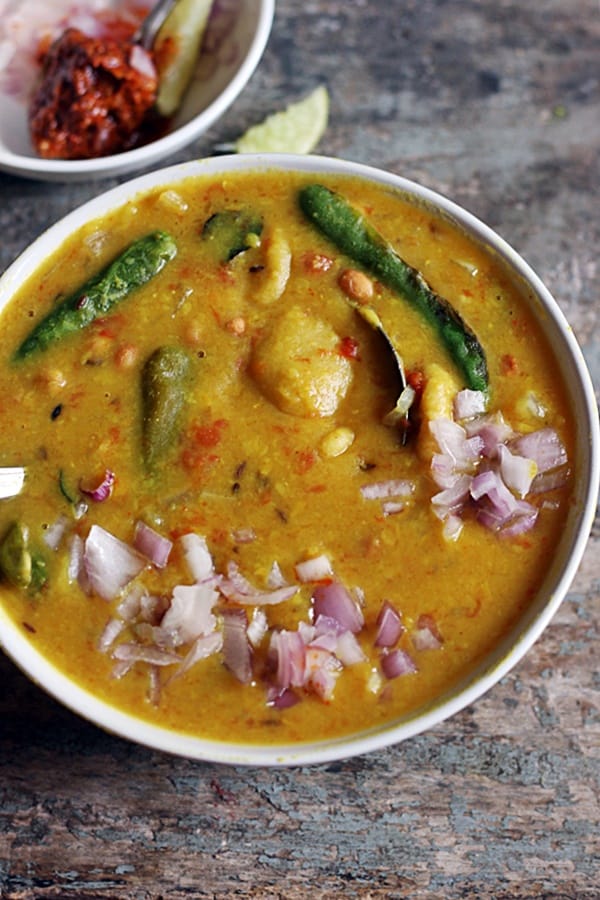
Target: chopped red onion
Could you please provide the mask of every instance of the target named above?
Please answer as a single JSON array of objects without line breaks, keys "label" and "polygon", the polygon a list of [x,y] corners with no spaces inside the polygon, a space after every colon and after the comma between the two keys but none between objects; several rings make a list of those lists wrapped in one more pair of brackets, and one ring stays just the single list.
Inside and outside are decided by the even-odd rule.
[{"label": "chopped red onion", "polygon": [[157,707],[160,701],[161,691],[160,668],[154,664],[148,666],[148,692],[147,694],[148,700],[153,706]]},{"label": "chopped red onion", "polygon": [[451,513],[444,518],[444,524],[442,533],[445,540],[450,541],[457,541],[464,527],[464,521],[459,515]]},{"label": "chopped red onion", "polygon": [[44,542],[52,551],[57,551],[70,525],[70,519],[65,515],[60,515],[56,521],[44,531],[43,538]]},{"label": "chopped red onion", "polygon": [[277,561],[274,561],[269,572],[267,579],[267,587],[273,589],[286,586],[288,583],[285,578]]},{"label": "chopped red onion", "polygon": [[402,498],[409,499],[415,490],[415,483],[407,479],[391,479],[387,480],[369,483],[360,487],[360,491],[364,499],[368,500],[394,498]]},{"label": "chopped red onion", "polygon": [[300,698],[293,690],[286,688],[282,690],[274,686],[268,688],[267,697],[267,705],[271,706],[277,709],[281,710],[290,708],[300,702]]},{"label": "chopped red onion", "polygon": [[134,539],[134,545],[136,549],[150,560],[153,564],[159,568],[164,568],[167,564],[173,544],[170,540],[160,534],[142,521],[138,521],[135,526]]},{"label": "chopped red onion", "polygon": [[80,482],[79,488],[81,492],[95,502],[103,502],[111,496],[115,481],[115,476],[113,472],[107,469],[100,483],[94,488],[89,489],[83,487]]},{"label": "chopped red onion", "polygon": [[276,667],[275,680],[280,689],[297,686],[303,686],[305,679],[306,649],[305,644],[299,631],[281,630],[272,633],[269,651],[269,655],[274,659]]},{"label": "chopped red onion", "polygon": [[461,470],[469,469],[477,462],[483,448],[483,441],[477,434],[470,437],[462,426],[448,418],[442,417],[429,422],[429,427],[443,454],[447,455],[453,459],[455,466]]},{"label": "chopped red onion", "polygon": [[404,630],[400,614],[394,605],[387,600],[383,602],[376,621],[377,631],[375,641],[375,646],[389,648],[394,646],[398,641]]},{"label": "chopped red onion", "polygon": [[313,592],[313,607],[315,619],[322,615],[327,616],[335,620],[346,630],[356,633],[360,631],[364,623],[362,611],[343,585],[337,581],[329,584],[318,585]]},{"label": "chopped red onion", "polygon": [[514,491],[522,498],[529,492],[534,478],[537,473],[537,465],[534,460],[528,459],[522,456],[512,454],[506,446],[502,444],[498,448],[498,456],[500,463],[500,473],[504,482],[508,488]]},{"label": "chopped red onion", "polygon": [[222,649],[223,641],[223,635],[219,630],[206,635],[202,635],[195,640],[187,654],[183,659],[180,665],[172,677],[175,678],[181,676],[200,660],[209,657]]},{"label": "chopped red onion", "polygon": [[194,585],[179,585],[174,588],[170,605],[162,618],[160,625],[161,631],[169,636],[170,642],[175,646],[188,643],[203,635],[208,634],[215,630],[216,621],[212,611],[219,594],[208,584],[196,584]]},{"label": "chopped red onion", "polygon": [[322,581],[332,576],[333,572],[330,561],[326,555],[323,554],[316,557],[305,560],[300,562],[295,565],[295,571],[299,580],[304,583]]},{"label": "chopped red onion", "polygon": [[411,639],[415,649],[420,651],[434,649],[438,649],[443,645],[443,641],[432,615],[424,614],[418,617],[417,626],[411,633]]},{"label": "chopped red onion", "polygon": [[464,423],[465,430],[469,437],[475,436],[479,437],[482,442],[482,446],[481,455],[488,458],[495,457],[498,445],[514,437],[514,432],[503,416],[501,412],[498,411],[492,414],[481,416]]},{"label": "chopped red onion", "polygon": [[500,537],[513,537],[524,534],[533,528],[537,520],[540,511],[535,507],[522,501],[522,504],[517,511],[516,514],[509,523],[502,526],[500,533]]},{"label": "chopped red onion", "polygon": [[106,653],[107,651],[124,629],[126,627],[126,623],[121,618],[112,617],[108,621],[99,638],[98,643],[98,650],[101,652]]},{"label": "chopped red onion", "polygon": [[364,662],[367,658],[356,636],[351,631],[344,631],[337,639],[337,643],[334,652],[336,656],[344,666],[349,666]]},{"label": "chopped red onion", "polygon": [[91,589],[104,599],[110,600],[118,596],[126,585],[141,572],[145,565],[145,560],[134,550],[128,545],[95,523],[90,530],[84,546],[84,567]]},{"label": "chopped red onion", "polygon": [[84,564],[84,541],[79,535],[74,534],[70,537],[69,544],[68,575],[68,580],[70,584],[77,582],[83,591],[89,593],[89,585]]},{"label": "chopped red onion", "polygon": [[538,474],[533,481],[531,488],[530,493],[535,495],[548,492],[554,490],[564,487],[567,482],[570,473],[568,467],[560,467],[562,468]]},{"label": "chopped red onion", "polygon": [[485,412],[487,405],[487,397],[484,392],[470,389],[465,389],[458,392],[454,400],[454,414],[456,419],[460,420],[472,418]]},{"label": "chopped red onion", "polygon": [[181,536],[180,543],[183,549],[187,565],[191,575],[195,581],[200,582],[205,580],[214,574],[214,563],[205,538],[195,533],[188,533]]},{"label": "chopped red onion", "polygon": [[246,610],[237,608],[223,609],[223,654],[224,664],[229,670],[241,683],[246,684],[250,683],[253,677],[252,664],[252,651],[247,636],[247,628],[248,622]]},{"label": "chopped red onion", "polygon": [[417,668],[414,662],[408,653],[400,648],[396,648],[388,652],[381,653],[380,662],[382,671],[386,678],[391,679],[409,674],[417,673]]},{"label": "chopped red onion", "polygon": [[268,630],[268,621],[267,616],[263,608],[257,607],[253,611],[247,630],[247,635],[251,645],[256,648],[260,645]]},{"label": "chopped red onion", "polygon": [[226,599],[240,604],[257,606],[278,604],[291,598],[299,590],[296,585],[287,586],[273,590],[261,590],[252,585],[240,572],[236,563],[230,562],[227,568],[227,577],[222,579],[219,584],[219,589]]},{"label": "chopped red onion", "polygon": [[530,433],[522,435],[512,441],[510,446],[512,450],[522,456],[535,461],[539,472],[543,473],[566,464],[568,460],[566,450],[557,432],[552,428],[546,427]]},{"label": "chopped red onion", "polygon": [[332,699],[337,679],[342,670],[342,665],[335,655],[323,649],[315,647],[306,648],[305,686],[313,690],[321,699],[328,701]]},{"label": "chopped red onion", "polygon": [[116,609],[117,613],[125,622],[132,623],[140,613],[142,606],[142,601],[145,595],[145,588],[140,584],[134,584],[125,592]]},{"label": "chopped red onion", "polygon": [[180,662],[180,657],[174,652],[151,645],[147,645],[134,642],[124,642],[117,645],[114,649],[112,655],[114,659],[126,662],[142,662],[160,666],[166,666]]},{"label": "chopped red onion", "polygon": [[448,515],[455,513],[463,508],[468,498],[473,478],[465,474],[461,474],[456,479],[453,485],[436,494],[432,497],[431,502],[435,508],[437,507],[440,512],[441,517],[444,518]]}]

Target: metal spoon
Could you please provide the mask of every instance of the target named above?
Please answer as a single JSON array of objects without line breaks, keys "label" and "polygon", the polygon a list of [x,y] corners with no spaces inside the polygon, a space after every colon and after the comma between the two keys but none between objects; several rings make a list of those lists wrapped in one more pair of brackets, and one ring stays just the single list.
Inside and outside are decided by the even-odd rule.
[{"label": "metal spoon", "polygon": [[409,426],[409,410],[415,395],[413,389],[407,384],[403,361],[394,343],[386,331],[380,318],[374,308],[367,304],[362,304],[347,297],[350,304],[369,325],[383,337],[388,348],[391,352],[399,378],[401,390],[395,407],[384,417],[384,423],[392,427],[398,427],[400,431],[402,444],[406,443]]},{"label": "metal spoon", "polygon": [[151,49],[158,33],[172,10],[179,0],[158,0],[154,7],[138,28],[134,36],[134,43],[138,44],[147,50]]}]

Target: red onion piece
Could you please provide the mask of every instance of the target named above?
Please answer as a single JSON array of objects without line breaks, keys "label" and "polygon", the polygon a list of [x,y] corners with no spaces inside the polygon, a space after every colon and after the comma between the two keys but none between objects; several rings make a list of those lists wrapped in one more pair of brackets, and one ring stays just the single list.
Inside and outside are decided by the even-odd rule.
[{"label": "red onion piece", "polygon": [[429,614],[422,614],[418,619],[416,629],[411,632],[411,639],[415,649],[420,650],[439,649],[443,644],[443,640],[438,629],[434,618]]},{"label": "red onion piece", "polygon": [[269,654],[276,664],[275,682],[282,689],[295,686],[303,686],[305,679],[306,649],[301,635],[298,631],[281,630],[272,633]]},{"label": "red onion piece", "polygon": [[331,582],[330,584],[318,585],[313,592],[313,609],[316,620],[320,616],[326,616],[336,621],[346,630],[356,633],[360,631],[364,623],[364,618],[361,610],[356,602],[352,598],[344,586],[338,582]]},{"label": "red onion piece", "polygon": [[65,515],[60,515],[55,522],[44,531],[43,539],[45,544],[52,550],[57,551],[70,525],[70,519]]},{"label": "red onion piece", "polygon": [[99,638],[97,646],[100,652],[106,653],[107,651],[124,629],[126,627],[126,623],[120,618],[112,617],[114,618],[109,619]]},{"label": "red onion piece", "polygon": [[134,539],[134,545],[136,549],[150,560],[153,564],[159,568],[164,568],[167,564],[173,545],[171,541],[160,534],[142,521],[138,521],[135,526]]},{"label": "red onion piece", "polygon": [[386,678],[391,679],[402,676],[415,673],[417,672],[417,668],[414,662],[408,653],[400,648],[396,648],[388,652],[382,653],[380,660],[381,668]]},{"label": "red onion piece", "polygon": [[470,437],[462,426],[450,419],[442,417],[434,420],[429,423],[430,430],[437,442],[442,453],[448,456],[453,460],[456,467],[462,471],[471,467],[477,462],[483,448],[483,440],[477,435]]},{"label": "red onion piece", "polygon": [[143,662],[160,666],[166,666],[180,662],[180,657],[174,652],[151,645],[147,645],[134,642],[124,642],[115,647],[112,654],[113,658],[125,662]]},{"label": "red onion piece", "polygon": [[415,486],[414,482],[407,479],[389,479],[382,481],[374,482],[361,486],[360,491],[364,499],[371,500],[377,499],[400,498],[409,499],[415,491]]},{"label": "red onion piece", "polygon": [[299,588],[295,585],[279,588],[272,591],[259,589],[252,585],[239,571],[237,564],[230,562],[227,568],[227,576],[219,584],[219,591],[229,600],[240,604],[257,606],[278,604],[289,599],[296,594]]},{"label": "red onion piece", "polygon": [[273,686],[268,689],[267,696],[267,705],[271,706],[277,709],[281,710],[290,708],[300,702],[300,697],[292,690],[288,688],[281,690],[278,688]]},{"label": "red onion piece", "polygon": [[487,398],[485,392],[468,389],[465,389],[458,392],[454,400],[454,412],[455,418],[459,420],[472,418],[485,412],[487,405]]},{"label": "red onion piece", "polygon": [[334,652],[336,656],[344,666],[349,666],[364,662],[367,658],[356,636],[351,631],[344,631],[337,639],[337,643]]},{"label": "red onion piece", "polygon": [[298,578],[302,583],[318,582],[332,577],[333,573],[330,561],[326,555],[322,555],[302,561],[296,564],[295,571]]},{"label": "red onion piece", "polygon": [[568,462],[567,454],[558,434],[554,429],[548,427],[517,437],[510,445],[511,450],[527,458],[535,461],[539,472],[543,473],[564,465]]},{"label": "red onion piece", "polygon": [[247,632],[248,639],[253,647],[258,647],[267,633],[269,625],[267,617],[263,608],[256,607],[253,611],[251,619],[248,625]]},{"label": "red onion piece", "polygon": [[342,670],[342,663],[331,653],[321,648],[307,647],[306,654],[305,686],[313,690],[321,699],[328,701],[332,699],[337,679]]},{"label": "red onion piece", "polygon": [[241,683],[246,684],[250,683],[253,677],[252,666],[252,653],[246,632],[248,623],[246,611],[238,608],[223,609],[223,654],[224,664],[229,670]]},{"label": "red onion piece", "polygon": [[375,640],[375,646],[389,648],[393,647],[398,641],[404,630],[400,613],[387,599],[382,605],[376,621],[377,628],[377,632]]},{"label": "red onion piece", "polygon": [[537,465],[535,461],[518,455],[512,454],[506,446],[502,444],[498,446],[498,456],[500,464],[500,473],[505,484],[523,498],[530,490],[533,481],[537,473]]},{"label": "red onion piece", "polygon": [[205,580],[213,575],[214,571],[214,567],[213,560],[204,537],[194,533],[189,533],[181,536],[180,543],[183,549],[187,565],[191,575],[195,581],[200,582]]},{"label": "red onion piece", "polygon": [[465,430],[469,437],[478,436],[482,443],[481,455],[487,458],[494,458],[499,444],[505,442],[515,436],[513,430],[503,417],[502,413],[498,411],[492,414],[478,417],[464,423]]},{"label": "red onion piece", "polygon": [[431,500],[434,507],[434,512],[438,508],[441,517],[444,518],[448,515],[462,510],[469,496],[469,492],[473,481],[472,477],[466,474],[461,474],[457,476],[453,485],[434,495]]},{"label": "red onion piece", "polygon": [[83,559],[86,575],[91,589],[104,599],[110,600],[116,597],[131,580],[141,572],[145,565],[145,560],[134,550],[128,545],[98,525],[93,525],[85,542]]},{"label": "red onion piece", "polygon": [[115,481],[115,476],[113,472],[107,469],[100,483],[94,488],[84,488],[80,482],[79,488],[81,492],[95,502],[103,502],[111,496]]},{"label": "red onion piece", "polygon": [[179,585],[174,588],[170,605],[163,616],[160,625],[160,629],[168,639],[173,646],[190,643],[201,635],[208,634],[215,630],[216,621],[212,611],[219,594],[208,584],[196,584],[194,585]]},{"label": "red onion piece", "polygon": [[562,468],[538,474],[532,483],[530,493],[535,495],[548,492],[554,490],[564,487],[567,482],[570,473],[567,467]]},{"label": "red onion piece", "polygon": [[216,631],[206,635],[202,635],[195,640],[187,654],[184,658],[177,670],[172,676],[172,678],[180,677],[201,659],[205,659],[222,649],[223,641],[223,637],[221,631]]}]

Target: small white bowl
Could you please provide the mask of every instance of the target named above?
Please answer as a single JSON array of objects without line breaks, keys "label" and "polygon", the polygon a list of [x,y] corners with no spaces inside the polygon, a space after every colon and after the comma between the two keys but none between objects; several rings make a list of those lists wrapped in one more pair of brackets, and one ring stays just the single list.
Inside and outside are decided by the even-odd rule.
[{"label": "small white bowl", "polygon": [[260,61],[270,34],[274,13],[274,0],[239,0],[237,15],[232,29],[227,32],[216,54],[201,55],[198,72],[167,134],[141,147],[102,158],[86,160],[45,160],[36,155],[29,138],[26,103],[0,92],[0,170],[33,179],[48,181],[80,181],[121,175],[151,166],[188,145],[203,133],[227,110],[243,89]]},{"label": "small white bowl", "polygon": [[584,553],[595,513],[600,477],[600,433],[594,392],[585,361],[571,329],[551,294],[524,260],[506,242],[467,211],[434,192],[398,176],[360,164],[314,156],[244,155],[188,162],[145,175],[110,190],[77,209],[44,233],[13,263],[0,281],[0,311],[30,273],[81,225],[132,201],[140,192],[171,185],[192,176],[255,170],[303,171],[318,177],[333,175],[357,176],[383,185],[445,217],[484,246],[502,262],[510,276],[525,286],[524,294],[556,354],[558,365],[557,377],[564,382],[577,425],[576,454],[572,462],[576,476],[575,497],[565,520],[563,533],[542,587],[508,635],[463,681],[431,705],[408,716],[382,724],[378,728],[335,739],[287,745],[260,745],[208,740],[160,728],[115,709],[73,682],[41,655],[0,606],[0,646],[26,674],[66,706],[110,732],[150,747],[190,758],[230,764],[277,766],[321,763],[362,754],[389,746],[429,729],[475,701],[501,679],[517,663],[538,638],[564,599]]}]

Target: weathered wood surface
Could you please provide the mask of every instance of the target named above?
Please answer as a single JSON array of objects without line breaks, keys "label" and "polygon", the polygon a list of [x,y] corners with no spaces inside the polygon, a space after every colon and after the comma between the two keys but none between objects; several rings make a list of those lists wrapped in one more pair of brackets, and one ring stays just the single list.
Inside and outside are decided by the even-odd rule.
[{"label": "weathered wood surface", "polygon": [[[384,752],[313,769],[269,770],[219,767],[161,755],[110,737],[62,709],[24,678],[7,659],[0,658],[0,890],[1,898],[122,898],[132,900],[223,897],[510,898],[598,898],[600,892],[600,529],[597,525],[569,596],[546,632],[521,664],[482,700],[434,730]],[[273,35],[263,61],[246,90],[220,122],[177,159],[207,154],[216,142],[231,139],[252,122],[324,81],[332,94],[331,124],[320,151],[386,167],[440,190],[482,217],[523,253],[553,291],[580,340],[597,386],[600,382],[600,348],[598,278],[600,151],[600,24],[596,0],[547,0],[543,3],[517,3],[512,0],[353,0],[279,0]],[[99,190],[98,184],[44,185],[0,175],[0,265],[3,269],[43,228]]]}]

